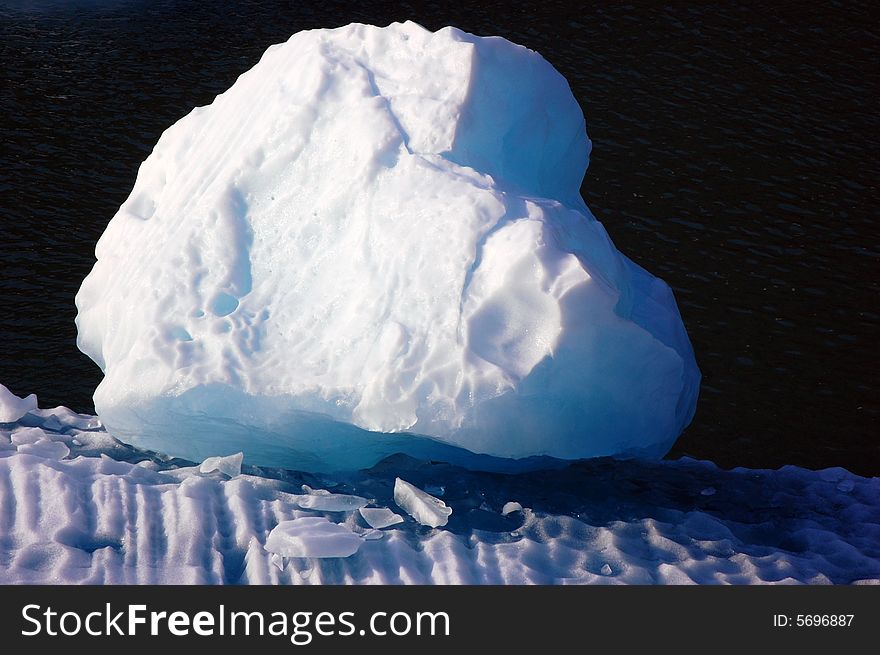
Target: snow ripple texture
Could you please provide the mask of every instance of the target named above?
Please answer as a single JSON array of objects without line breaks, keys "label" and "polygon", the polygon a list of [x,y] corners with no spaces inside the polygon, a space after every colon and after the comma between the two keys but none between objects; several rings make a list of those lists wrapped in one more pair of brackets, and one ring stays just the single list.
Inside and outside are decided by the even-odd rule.
[{"label": "snow ripple texture", "polygon": [[619,253],[578,194],[591,150],[582,112],[563,77],[537,53],[497,37],[480,38],[449,27],[433,33],[410,22],[381,28],[362,25],[297,33],[288,42],[270,47],[257,65],[207,107],[199,107],[167,129],[139,170],[134,187],[97,244],[97,262],[76,296],[79,346],[106,374],[93,399],[99,415],[111,433],[133,444],[194,459],[243,451],[251,463],[324,471],[366,467],[397,451],[454,461],[472,468],[510,468],[509,460],[537,456],[571,459],[618,454],[658,456],[666,452],[694,414],[700,375],[670,288]]},{"label": "snow ripple texture", "polygon": [[[710,463],[691,460],[650,462],[593,460],[571,464],[562,469],[514,475],[469,471],[447,464],[430,463],[399,455],[384,460],[371,469],[331,481],[312,474],[245,466],[243,474],[201,473],[198,465],[121,445],[92,418],[58,408],[31,411],[17,422],[0,424],[0,583],[317,584],[619,584],[877,583],[880,579],[880,478],[861,478],[841,469],[720,470]],[[323,513],[301,509],[302,485],[331,487],[334,492],[369,497],[373,506],[399,510],[393,502],[395,478],[401,474],[423,489],[443,488],[443,499],[453,510],[447,525],[432,529],[408,518],[381,531],[371,530],[358,511]],[[305,517],[324,517],[366,538],[351,557],[275,559],[265,548],[269,533],[281,523]],[[504,505],[516,501],[523,509],[502,515]],[[52,443],[63,448],[33,448]]]}]

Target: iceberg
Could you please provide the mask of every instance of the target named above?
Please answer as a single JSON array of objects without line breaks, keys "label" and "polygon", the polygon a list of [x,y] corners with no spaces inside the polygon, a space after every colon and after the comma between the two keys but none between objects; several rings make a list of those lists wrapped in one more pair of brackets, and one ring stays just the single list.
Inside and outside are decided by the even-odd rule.
[{"label": "iceberg", "polygon": [[134,445],[196,460],[242,452],[252,464],[328,472],[364,468],[395,452],[483,469],[513,470],[559,459],[664,455],[695,413],[700,374],[670,287],[618,252],[579,194],[591,147],[582,112],[565,79],[539,54],[501,38],[475,36],[451,27],[432,32],[408,21],[381,28],[361,24],[301,32],[267,50],[260,61],[208,106],[197,108],[166,130],[140,168],[133,189],[98,241],[95,264],[76,295],[78,347],[101,367],[105,376],[93,395],[98,415],[110,433]]}]

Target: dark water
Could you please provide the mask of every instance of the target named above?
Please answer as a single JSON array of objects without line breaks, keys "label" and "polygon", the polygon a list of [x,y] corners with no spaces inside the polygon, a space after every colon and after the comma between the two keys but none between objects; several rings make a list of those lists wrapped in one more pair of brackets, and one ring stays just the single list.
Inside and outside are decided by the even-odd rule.
[{"label": "dark water", "polygon": [[133,184],[137,169],[163,130],[195,106],[207,104],[256,62],[266,47],[302,29],[411,18],[434,30],[449,23],[478,34],[498,34],[539,51],[567,77],[585,112],[595,151],[581,192],[622,251],[673,286],[704,376],[697,416],[671,454],[711,459],[723,466],[775,467],[787,463],[816,468],[839,465],[864,474],[880,475],[878,436],[878,193],[878,33],[868,5],[830,3],[817,10],[809,3],[733,4],[671,8],[544,3],[475,3],[474,7],[428,13],[406,3],[192,2],[156,1],[0,2],[0,132],[0,381],[19,394],[37,392],[42,404],[92,411],[91,396],[101,372],[75,348],[74,293],[92,265],[94,244]]}]

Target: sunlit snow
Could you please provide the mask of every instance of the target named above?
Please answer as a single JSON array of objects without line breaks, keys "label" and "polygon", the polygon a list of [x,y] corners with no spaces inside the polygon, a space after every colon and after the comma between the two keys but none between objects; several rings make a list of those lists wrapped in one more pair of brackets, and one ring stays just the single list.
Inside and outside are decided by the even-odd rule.
[{"label": "sunlit snow", "polygon": [[[776,471],[741,469],[724,471],[705,461],[590,460],[547,471],[507,474],[485,473],[396,454],[368,470],[351,472],[332,481],[309,473],[244,465],[238,477],[200,472],[199,464],[132,447],[115,440],[91,417],[58,408],[30,411],[15,422],[0,425],[0,583],[319,584],[553,584],[880,583],[880,478],[863,478],[839,468],[811,471],[789,466]],[[421,489],[444,489],[443,503],[452,511],[445,525],[430,529],[409,516],[380,530],[363,527],[368,517],[390,515],[398,497],[406,506],[414,493],[400,494],[399,476]],[[332,495],[369,497],[372,508],[331,513],[302,507],[303,485]],[[503,515],[514,497],[524,509]],[[46,443],[65,447],[49,453]]]}]

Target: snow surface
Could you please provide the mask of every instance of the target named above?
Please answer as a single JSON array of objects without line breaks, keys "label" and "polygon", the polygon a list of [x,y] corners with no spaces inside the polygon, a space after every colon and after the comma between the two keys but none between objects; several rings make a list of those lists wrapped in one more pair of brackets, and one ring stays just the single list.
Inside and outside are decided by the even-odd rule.
[{"label": "snow surface", "polygon": [[[15,423],[0,425],[0,583],[323,584],[551,584],[880,583],[880,478],[862,478],[837,467],[816,472],[788,466],[776,471],[740,469],[725,471],[701,461],[587,460],[555,470],[510,474],[485,473],[396,454],[371,468],[332,481],[310,473],[243,465],[243,473],[233,478],[214,472],[200,474],[199,465],[121,444],[91,418],[60,408],[30,411]],[[445,486],[444,500],[454,510],[446,526],[431,529],[409,518],[380,532],[366,528],[362,512],[326,513],[301,507],[302,485],[328,487],[341,495],[363,494],[375,508],[392,508],[396,477],[404,476],[423,489]],[[363,539],[356,553],[346,557],[286,559],[265,549],[278,525],[311,517],[330,521],[294,524],[311,554],[345,553],[335,540],[352,547]],[[62,458],[26,450],[45,441],[66,447],[70,452]],[[525,508],[504,516],[500,513],[511,497]],[[321,545],[317,536],[331,530],[337,534]]]},{"label": "snow surface", "polygon": [[541,55],[497,37],[480,38],[449,27],[433,33],[409,22],[380,28],[363,25],[301,32],[267,50],[260,62],[208,107],[197,108],[165,131],[140,169],[133,189],[96,245],[97,262],[77,293],[78,346],[105,371],[93,400],[109,432],[128,442],[196,460],[243,451],[249,463],[323,472],[367,467],[398,451],[476,468],[508,470],[546,465],[541,456],[569,459],[608,455],[660,456],[666,452],[694,413],[700,375],[670,288],[619,253],[578,194],[591,150],[582,112],[564,79]]}]

